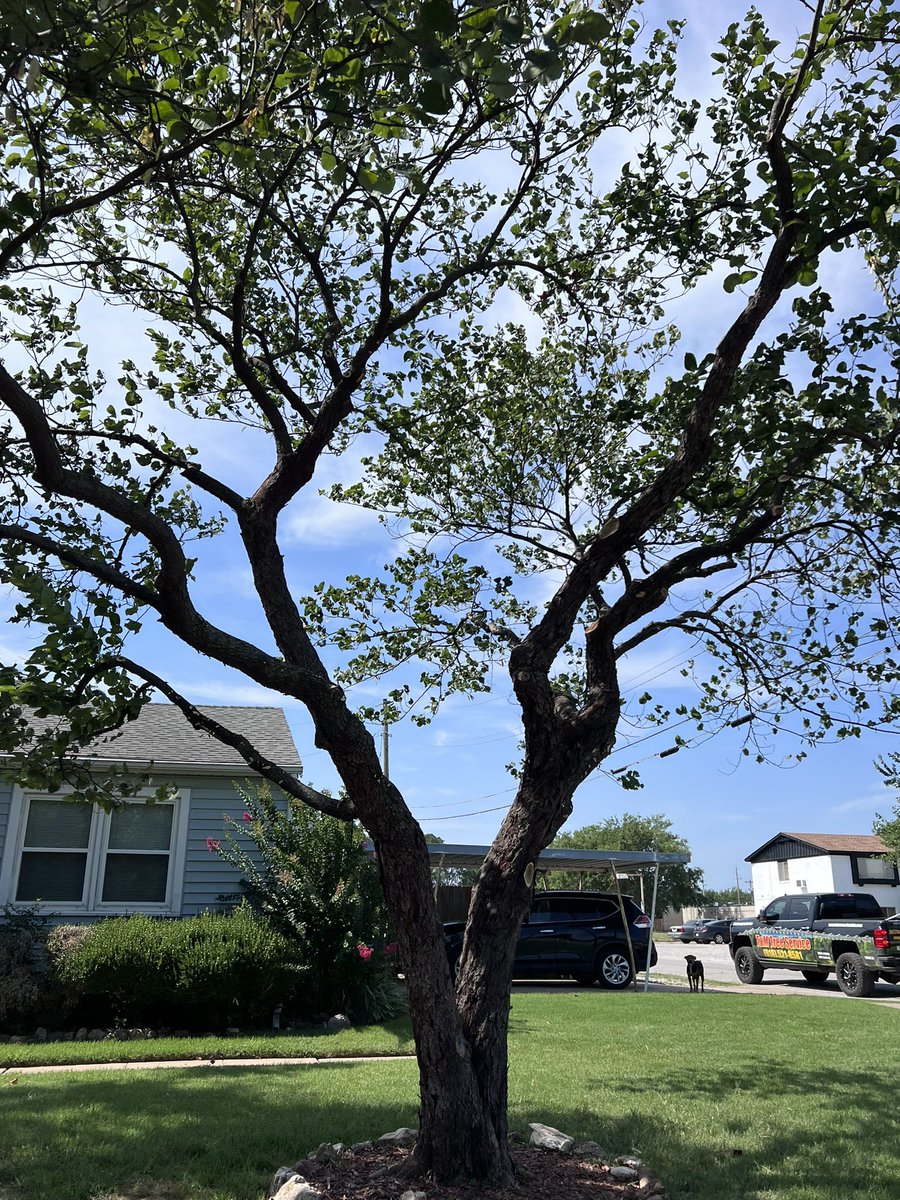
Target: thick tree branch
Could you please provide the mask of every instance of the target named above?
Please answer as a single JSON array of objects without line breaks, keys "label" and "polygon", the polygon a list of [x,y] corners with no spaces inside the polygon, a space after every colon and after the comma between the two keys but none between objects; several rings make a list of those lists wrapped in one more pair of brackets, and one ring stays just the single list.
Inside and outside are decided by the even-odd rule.
[{"label": "thick tree branch", "polygon": [[164,679],[148,668],[127,657],[117,656],[98,664],[98,671],[113,667],[120,668],[152,685],[183,713],[193,728],[209,734],[220,742],[236,750],[250,767],[283,791],[320,812],[345,820],[353,820],[358,814],[349,799],[330,797],[303,783],[300,779],[260,753],[248,739],[230,729],[190,702]]}]

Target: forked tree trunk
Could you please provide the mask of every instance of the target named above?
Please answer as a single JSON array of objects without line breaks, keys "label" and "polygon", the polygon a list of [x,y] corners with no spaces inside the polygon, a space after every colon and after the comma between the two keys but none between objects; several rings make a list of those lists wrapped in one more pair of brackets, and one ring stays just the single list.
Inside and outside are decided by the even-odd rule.
[{"label": "forked tree trunk", "polygon": [[546,777],[539,792],[524,784],[518,796],[526,802],[510,812],[482,869],[473,894],[457,985],[454,990],[433,894],[427,855],[414,855],[412,844],[402,845],[396,831],[378,848],[385,891],[406,960],[410,1012],[418,1058],[421,1101],[418,1144],[401,1171],[408,1178],[428,1173],[440,1184],[480,1183],[485,1186],[509,1186],[515,1181],[508,1143],[507,1041],[512,966],[519,929],[530,904],[533,876],[527,869],[569,815],[569,793],[560,787],[558,774],[552,790]]}]

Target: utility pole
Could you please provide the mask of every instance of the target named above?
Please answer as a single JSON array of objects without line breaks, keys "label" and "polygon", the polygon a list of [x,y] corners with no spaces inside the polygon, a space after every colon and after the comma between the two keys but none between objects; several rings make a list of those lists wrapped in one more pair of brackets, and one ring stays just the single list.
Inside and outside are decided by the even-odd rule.
[{"label": "utility pole", "polygon": [[386,717],[382,723],[382,768],[386,779],[389,779],[389,726]]}]

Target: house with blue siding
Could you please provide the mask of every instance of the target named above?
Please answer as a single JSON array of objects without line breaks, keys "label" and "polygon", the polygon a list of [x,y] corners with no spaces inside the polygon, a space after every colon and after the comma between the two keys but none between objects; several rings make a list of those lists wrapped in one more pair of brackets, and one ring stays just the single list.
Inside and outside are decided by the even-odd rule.
[{"label": "house with blue siding", "polygon": [[[167,916],[186,916],[221,907],[220,897],[238,892],[239,874],[214,851],[229,818],[240,823],[245,807],[237,787],[251,785],[260,779],[236,751],[192,727],[179,709],[169,704],[147,704],[136,719],[86,749],[82,758],[95,771],[124,769],[147,775],[147,789],[108,812],[96,805],[70,802],[63,791],[53,794],[25,789],[17,783],[14,762],[0,763],[0,904],[39,904],[46,914],[71,922],[139,912]],[[300,775],[300,760],[282,709],[273,707],[202,706],[199,710],[250,741],[262,755],[292,774]],[[164,801],[150,800],[162,784],[171,785],[172,795]]]}]

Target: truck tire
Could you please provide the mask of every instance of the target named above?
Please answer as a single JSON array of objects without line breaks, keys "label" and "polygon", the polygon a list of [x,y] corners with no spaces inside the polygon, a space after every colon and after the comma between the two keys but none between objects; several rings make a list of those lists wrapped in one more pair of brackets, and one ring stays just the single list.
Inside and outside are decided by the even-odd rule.
[{"label": "truck tire", "polygon": [[764,969],[755,956],[751,948],[744,946],[737,950],[734,957],[734,963],[736,974],[741,982],[747,984],[758,984],[763,980]]},{"label": "truck tire", "polygon": [[877,973],[867,968],[860,954],[853,952],[845,952],[838,957],[835,966],[835,970],[837,981],[841,989],[846,995],[854,997],[867,997],[873,995],[875,982],[878,978]]},{"label": "truck tire", "polygon": [[596,975],[601,987],[612,990],[624,990],[632,982],[633,976],[630,962],[624,949],[611,947],[598,954],[596,961]]},{"label": "truck tire", "polygon": [[808,969],[801,970],[802,977],[811,983],[822,983],[828,978],[829,972],[825,970]]}]

